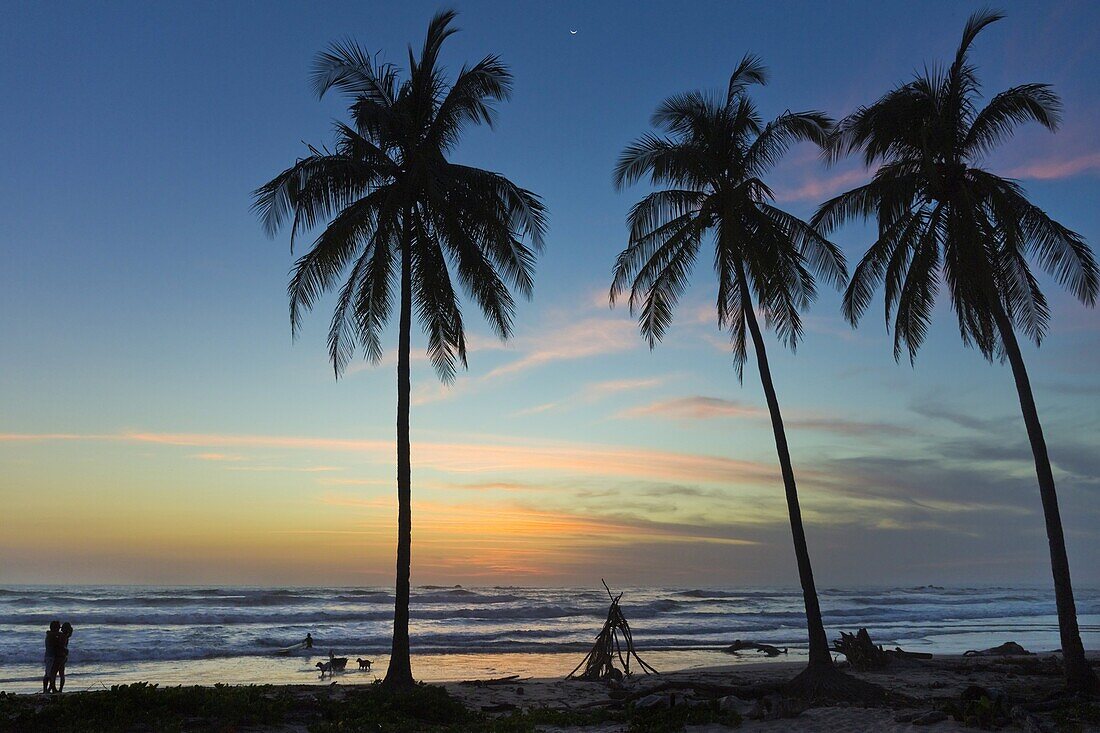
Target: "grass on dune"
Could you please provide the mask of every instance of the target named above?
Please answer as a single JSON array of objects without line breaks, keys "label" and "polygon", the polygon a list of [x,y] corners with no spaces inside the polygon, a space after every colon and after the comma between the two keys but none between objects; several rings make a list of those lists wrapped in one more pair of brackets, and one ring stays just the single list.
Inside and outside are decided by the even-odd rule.
[{"label": "grass on dune", "polygon": [[316,693],[272,685],[193,687],[163,687],[143,682],[114,686],[108,690],[43,697],[0,693],[0,731],[67,733],[94,731],[129,733],[133,731],[201,731],[222,732],[271,729],[304,729],[314,733],[343,733],[349,731],[456,733],[533,733],[537,726],[587,726],[610,722],[622,722],[633,733],[662,733],[683,730],[687,724],[720,723],[735,727],[740,721],[736,714],[704,707],[657,710],[607,710],[567,711],[540,709],[493,717],[467,707],[441,687],[422,685],[398,694],[379,685],[357,688],[319,688]]}]

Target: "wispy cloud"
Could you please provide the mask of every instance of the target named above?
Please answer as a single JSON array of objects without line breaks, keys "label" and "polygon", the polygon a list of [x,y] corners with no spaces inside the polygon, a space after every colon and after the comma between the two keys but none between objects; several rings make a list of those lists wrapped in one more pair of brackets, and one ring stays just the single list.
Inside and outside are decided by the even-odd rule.
[{"label": "wispy cloud", "polygon": [[642,342],[634,332],[634,324],[630,319],[602,317],[590,317],[574,322],[556,329],[524,338],[518,345],[522,354],[519,358],[495,368],[486,375],[485,379],[493,379],[514,374],[553,363],[618,353],[640,346]]},{"label": "wispy cloud", "polygon": [[245,460],[243,456],[238,455],[213,452],[206,452],[195,454],[192,457],[199,460],[217,462],[233,462]]},{"label": "wispy cloud", "polygon": [[537,414],[553,410],[559,406],[559,403],[549,402],[518,410],[513,414],[520,416]]},{"label": "wispy cloud", "polygon": [[852,436],[900,436],[909,435],[914,432],[908,427],[884,422],[856,420],[836,417],[828,417],[795,416],[785,423],[792,428]]},{"label": "wispy cloud", "polygon": [[665,379],[659,377],[649,378],[624,379],[600,381],[587,384],[578,393],[579,398],[586,401],[598,401],[615,394],[652,388],[661,385]]},{"label": "wispy cloud", "polygon": [[758,418],[765,415],[762,408],[726,399],[702,396],[692,396],[659,401],[627,409],[619,413],[620,417],[662,416],[677,419],[704,420],[725,417],[741,417]]},{"label": "wispy cloud", "polygon": [[[727,399],[703,396],[692,396],[661,401],[628,409],[620,413],[619,417],[659,416],[680,420],[709,420],[725,418],[742,418],[757,421],[771,419],[767,412],[761,407]],[[889,423],[857,420],[833,416],[825,416],[793,412],[784,420],[787,427],[846,435],[904,435],[912,432],[909,428]]]},{"label": "wispy cloud", "polygon": [[1055,180],[1069,178],[1084,174],[1093,174],[1100,173],[1100,152],[1082,153],[1076,157],[1033,161],[1009,170],[1006,175],[1014,178],[1040,180]]},{"label": "wispy cloud", "polygon": [[519,410],[513,413],[518,416],[537,414],[582,405],[597,403],[612,396],[657,387],[665,381],[664,377],[606,380],[589,383],[573,394],[559,401],[540,404]]},{"label": "wispy cloud", "polygon": [[921,401],[913,403],[909,408],[915,413],[927,418],[945,421],[970,430],[985,431],[999,424],[999,421],[975,417],[961,410],[953,409],[938,403]]},{"label": "wispy cloud", "polygon": [[414,387],[410,399],[412,404],[419,406],[453,398],[469,392],[474,383],[478,380],[467,377],[459,377],[456,381],[450,384],[445,384],[437,380],[421,383]]},{"label": "wispy cloud", "polygon": [[366,479],[344,478],[335,478],[326,477],[317,479],[318,483],[324,485],[347,486],[393,486],[396,481],[388,479]]},{"label": "wispy cloud", "polygon": [[[771,464],[698,454],[659,450],[555,442],[514,444],[416,441],[412,446],[413,460],[418,467],[459,474],[499,472],[545,471],[555,473],[728,484],[774,482],[778,470]],[[62,440],[105,441],[221,450],[251,448],[299,450],[322,452],[351,452],[378,461],[392,461],[393,441],[297,436],[239,435],[208,433],[164,433],[135,431],[108,435],[63,435]],[[50,441],[50,434],[6,434],[10,439]]]},{"label": "wispy cloud", "polygon": [[76,441],[102,441],[119,439],[119,435],[109,434],[86,434],[64,433],[0,433],[0,442],[13,443],[34,443]]},{"label": "wispy cloud", "polygon": [[585,317],[548,329],[533,329],[506,344],[496,344],[496,349],[519,356],[477,377],[461,377],[449,386],[436,382],[423,384],[414,389],[412,403],[418,405],[432,403],[476,392],[494,381],[563,361],[572,361],[618,353],[640,346],[643,342],[635,335],[633,323],[628,319],[604,317]]},{"label": "wispy cloud", "polygon": [[326,473],[344,470],[340,467],[328,466],[266,466],[229,466],[226,470],[245,472],[266,472],[289,473]]},{"label": "wispy cloud", "polygon": [[830,174],[822,173],[806,179],[799,183],[789,187],[779,186],[773,188],[776,201],[810,201],[819,202],[836,195],[843,191],[868,182],[873,176],[875,172],[860,168],[852,170]]}]

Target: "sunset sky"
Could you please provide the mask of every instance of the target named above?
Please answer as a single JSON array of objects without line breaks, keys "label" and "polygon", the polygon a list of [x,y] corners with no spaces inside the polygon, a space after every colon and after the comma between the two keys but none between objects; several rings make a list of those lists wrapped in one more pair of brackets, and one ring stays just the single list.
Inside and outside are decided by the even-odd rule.
[{"label": "sunset sky", "polygon": [[[313,55],[347,36],[401,64],[409,41],[419,45],[437,3],[345,3],[17,4],[0,4],[0,146],[0,582],[338,584],[391,584],[395,530],[395,332],[380,366],[357,361],[338,382],[326,360],[327,300],[292,342],[285,291],[292,257],[287,236],[268,239],[249,209],[251,191],[330,136],[340,100],[316,101],[307,82]],[[794,585],[796,578],[775,448],[754,363],[740,386],[714,312],[715,278],[703,256],[666,341],[650,352],[625,307],[607,307],[612,261],[626,243],[625,214],[645,190],[614,191],[610,171],[622,146],[646,131],[655,105],[676,91],[722,88],[743,53],[759,53],[772,71],[772,83],[754,93],[765,114],[817,108],[839,118],[930,63],[951,57],[972,3],[589,3],[458,3],[460,32],[444,50],[449,69],[497,52],[515,73],[515,98],[501,107],[497,129],[469,133],[456,157],[503,173],[545,198],[551,226],[532,301],[520,307],[514,340],[502,345],[469,306],[470,368],[448,389],[435,378],[417,333],[413,366],[413,583],[574,584]],[[881,314],[881,294],[858,332],[841,320],[838,294],[824,292],[806,318],[806,338],[794,355],[769,339],[776,386],[785,415],[819,586],[906,583],[1049,583],[1049,567],[1034,471],[1010,371],[963,347],[946,296],[915,366],[894,362]],[[986,162],[990,170],[1019,179],[1036,202],[1095,246],[1100,242],[1100,5],[1083,2],[1001,3],[1009,17],[981,34],[973,54],[989,92],[1031,81],[1052,82],[1065,104],[1064,127],[1056,136],[1030,126]],[[1100,586],[1100,319],[1044,278],[1054,322],[1044,346],[1025,351],[1053,459],[1075,582]],[[770,180],[782,207],[807,218],[822,199],[867,180],[853,162],[826,169],[810,147],[796,147]],[[848,226],[835,236],[852,264],[870,241],[868,229]]]}]

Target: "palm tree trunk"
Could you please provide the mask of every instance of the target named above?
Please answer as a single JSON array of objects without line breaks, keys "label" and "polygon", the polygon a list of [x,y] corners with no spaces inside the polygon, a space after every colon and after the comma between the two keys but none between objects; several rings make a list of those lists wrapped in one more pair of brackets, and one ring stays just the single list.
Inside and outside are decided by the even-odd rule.
[{"label": "palm tree trunk", "polygon": [[800,582],[804,596],[809,638],[809,666],[831,666],[832,662],[815,586],[791,461],[782,418],[771,375],[765,347],[753,307],[753,302],[743,273],[738,273],[745,316],[754,344],[762,384],[769,410],[784,484]]},{"label": "palm tree trunk", "polygon": [[398,386],[397,453],[398,527],[394,620],[391,654],[384,684],[394,687],[406,687],[414,684],[411,668],[409,634],[410,581],[411,565],[411,494],[410,419],[410,341],[412,306],[411,259],[411,236],[406,222],[406,234],[401,249],[399,344],[397,375]]},{"label": "palm tree trunk", "polygon": [[1058,500],[1048,452],[1029,380],[1012,324],[1009,320],[998,297],[991,293],[989,301],[1014,376],[1024,420],[1033,453],[1047,533],[1067,686],[1071,691],[1095,691],[1099,688],[1097,678],[1086,659],[1078,625]]}]

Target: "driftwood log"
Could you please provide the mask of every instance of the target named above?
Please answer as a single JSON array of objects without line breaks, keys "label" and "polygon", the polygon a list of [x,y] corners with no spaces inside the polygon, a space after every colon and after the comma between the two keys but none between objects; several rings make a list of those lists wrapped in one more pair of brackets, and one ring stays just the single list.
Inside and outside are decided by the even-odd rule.
[{"label": "driftwood log", "polygon": [[1010,641],[998,646],[984,650],[969,650],[964,652],[964,656],[1019,656],[1032,655],[1033,653],[1027,650],[1017,643]]},{"label": "driftwood log", "polygon": [[903,650],[899,646],[892,650],[885,650],[886,654],[891,656],[905,659],[928,660],[933,659],[933,654],[925,652],[912,652]]},{"label": "driftwood log", "polygon": [[521,681],[519,675],[511,675],[506,677],[478,680],[466,680],[458,682],[460,685],[480,687],[511,684],[517,681]]},{"label": "driftwood log", "polygon": [[[636,652],[630,627],[619,605],[622,593],[617,596],[612,594],[606,582],[602,581],[611,601],[606,620],[595,640],[593,648],[567,677],[588,680],[602,680],[619,679],[625,675],[631,675],[630,662],[632,656],[636,661],[638,666],[646,675],[658,671],[643,660]],[[621,670],[615,666],[616,657],[621,665]]]},{"label": "driftwood log", "polygon": [[774,657],[788,653],[788,648],[781,649],[772,645],[748,641],[736,640],[722,651],[735,655],[740,652],[749,650],[762,652],[769,657]]}]

